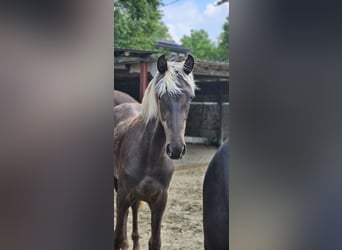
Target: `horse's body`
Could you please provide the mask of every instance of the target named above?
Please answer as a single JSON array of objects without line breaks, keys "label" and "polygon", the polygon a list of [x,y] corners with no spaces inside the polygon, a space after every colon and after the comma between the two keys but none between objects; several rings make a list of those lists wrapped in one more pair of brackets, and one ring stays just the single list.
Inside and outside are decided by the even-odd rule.
[{"label": "horse's body", "polygon": [[114,108],[115,125],[114,134],[114,177],[117,194],[117,217],[114,238],[114,250],[127,249],[128,245],[126,228],[128,208],[132,206],[133,214],[133,230],[132,237],[135,250],[139,250],[137,217],[139,200],[147,202],[151,210],[151,219],[152,233],[149,243],[149,249],[160,249],[161,244],[160,237],[161,220],[167,201],[167,192],[174,168],[171,159],[180,159],[185,153],[184,131],[191,98],[194,94],[195,86],[191,72],[194,64],[193,58],[189,56],[184,64],[172,62],[168,64],[163,56],[158,59],[158,73],[150,83],[145,93],[142,105],[129,103],[120,105]]},{"label": "horse's body", "polygon": [[126,103],[138,103],[134,98],[127,94],[123,92],[116,90],[113,91],[114,106],[121,105],[119,104]]},{"label": "horse's body", "polygon": [[218,150],[209,164],[205,177],[203,187],[203,214],[204,240],[205,250],[229,250],[229,185],[228,183],[229,179],[228,169],[229,165],[228,163],[229,159],[228,144],[227,140]]}]

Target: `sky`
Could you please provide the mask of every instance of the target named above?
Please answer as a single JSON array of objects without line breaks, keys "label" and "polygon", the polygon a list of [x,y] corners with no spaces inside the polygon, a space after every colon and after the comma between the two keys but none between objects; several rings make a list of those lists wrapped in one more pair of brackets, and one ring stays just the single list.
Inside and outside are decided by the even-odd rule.
[{"label": "sky", "polygon": [[223,25],[229,12],[229,2],[218,6],[214,4],[218,1],[216,0],[163,0],[164,5],[161,9],[163,14],[162,20],[166,25],[174,41],[180,44],[180,39],[185,35],[190,35],[190,30],[194,29],[198,30],[203,29],[208,33],[211,40],[215,42],[223,30]]}]

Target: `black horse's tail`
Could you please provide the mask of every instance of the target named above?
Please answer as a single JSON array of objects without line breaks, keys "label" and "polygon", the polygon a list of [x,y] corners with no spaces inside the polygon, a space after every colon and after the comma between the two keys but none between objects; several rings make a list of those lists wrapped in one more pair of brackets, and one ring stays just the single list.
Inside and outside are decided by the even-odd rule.
[{"label": "black horse's tail", "polygon": [[116,177],[114,175],[114,188],[117,193],[118,187],[118,181]]}]

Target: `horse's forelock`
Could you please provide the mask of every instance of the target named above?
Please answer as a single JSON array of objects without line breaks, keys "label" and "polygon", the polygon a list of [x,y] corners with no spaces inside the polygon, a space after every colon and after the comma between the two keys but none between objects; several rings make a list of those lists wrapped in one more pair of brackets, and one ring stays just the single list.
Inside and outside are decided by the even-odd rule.
[{"label": "horse's forelock", "polygon": [[189,85],[193,95],[196,89],[196,86],[194,82],[193,75],[192,73],[188,74],[186,74],[183,70],[184,63],[180,62],[174,62],[172,61],[168,63],[168,69],[165,73],[163,78],[159,79],[161,80],[156,83],[156,92],[158,95],[162,95],[166,93],[170,94],[171,95],[176,95],[181,93],[182,91],[182,87],[184,87],[180,85],[180,79],[183,79],[185,83]]},{"label": "horse's forelock", "polygon": [[172,95],[176,95],[182,93],[182,86],[176,85],[180,83],[179,76],[184,80],[184,82],[190,86],[192,93],[190,94],[194,95],[196,88],[192,73],[186,74],[183,70],[183,63],[177,62],[168,62],[168,70],[162,75],[159,73],[152,79],[148,86],[145,92],[142,103],[142,115],[146,123],[151,119],[158,117],[158,106],[156,98],[157,96],[161,96],[166,93]]}]

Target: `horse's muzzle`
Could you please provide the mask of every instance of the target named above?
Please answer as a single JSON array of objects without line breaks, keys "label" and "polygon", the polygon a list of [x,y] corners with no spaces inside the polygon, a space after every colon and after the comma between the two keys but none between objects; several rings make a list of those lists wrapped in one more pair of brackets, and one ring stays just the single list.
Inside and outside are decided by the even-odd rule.
[{"label": "horse's muzzle", "polygon": [[166,145],[166,152],[168,156],[172,159],[181,159],[184,155],[186,151],[186,145],[182,144],[181,145],[177,144],[176,144],[171,143]]}]

